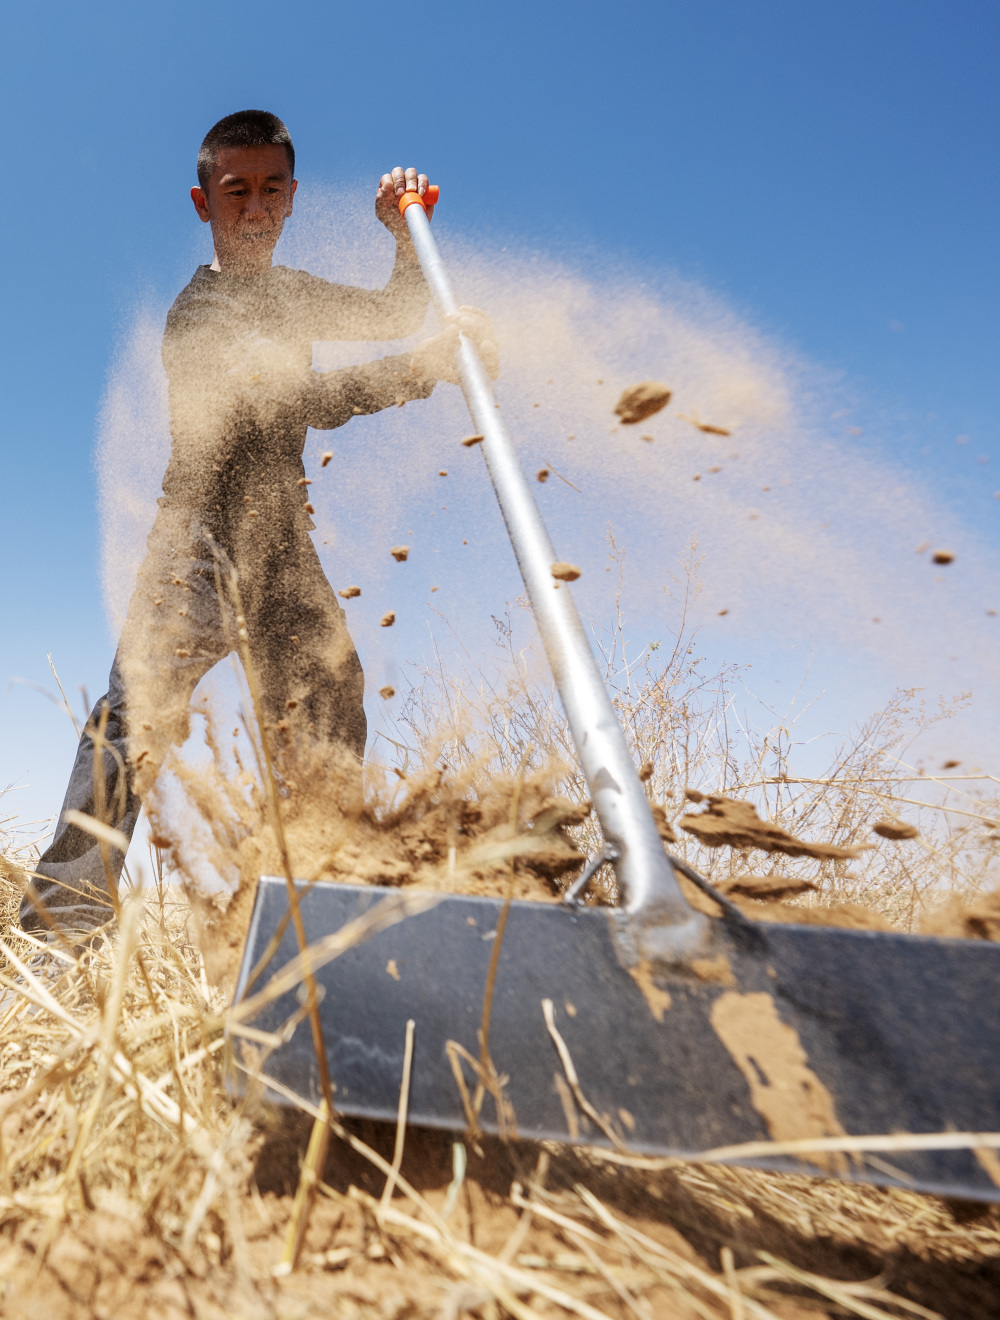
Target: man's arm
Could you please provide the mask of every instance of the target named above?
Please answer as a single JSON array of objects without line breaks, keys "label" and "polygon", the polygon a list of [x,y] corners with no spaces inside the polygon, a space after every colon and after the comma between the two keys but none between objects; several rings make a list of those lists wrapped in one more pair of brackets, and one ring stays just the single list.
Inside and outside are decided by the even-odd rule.
[{"label": "man's arm", "polygon": [[356,415],[368,415],[405,402],[430,397],[437,380],[435,375],[415,374],[411,369],[412,355],[403,354],[341,370],[313,374],[313,378],[303,389],[297,414],[299,419],[314,429],[327,430],[342,426]]},{"label": "man's arm", "polygon": [[318,286],[326,282],[317,281],[310,286],[310,307],[297,328],[314,340],[382,340],[402,338],[420,331],[429,300],[429,293],[408,237],[397,241],[396,259],[390,279],[384,288],[375,290],[326,284],[323,291]]},{"label": "man's arm", "polygon": [[461,331],[475,343],[491,376],[495,378],[500,367],[490,319],[478,309],[463,306],[443,331],[420,344],[414,353],[388,357],[344,370],[310,374],[312,379],[301,387],[299,418],[315,429],[333,429],[346,423],[353,415],[366,415],[412,400],[430,397],[437,380],[459,383],[455,357]]},{"label": "man's arm", "polygon": [[[406,190],[425,194],[428,184],[427,176],[411,168],[397,167],[382,176],[375,197],[375,216],[396,239],[396,257],[390,280],[383,289],[373,290],[329,284],[320,280],[310,281],[299,329],[313,339],[372,340],[401,338],[416,333],[421,327],[430,297],[405,222],[398,209],[398,200]],[[427,206],[427,215],[433,215],[434,206]]]}]

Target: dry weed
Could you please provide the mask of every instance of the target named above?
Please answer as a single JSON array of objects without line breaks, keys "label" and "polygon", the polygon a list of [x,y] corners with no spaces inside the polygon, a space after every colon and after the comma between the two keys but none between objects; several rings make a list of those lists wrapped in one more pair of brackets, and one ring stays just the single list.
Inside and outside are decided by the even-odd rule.
[{"label": "dry weed", "polygon": [[[698,653],[698,633],[688,622],[698,593],[697,560],[690,554],[664,602],[673,615],[673,644],[652,643],[633,656],[621,594],[625,555],[610,536],[611,555],[619,570],[618,611],[614,626],[594,638],[609,689],[670,849],[724,890],[761,869],[761,850],[709,847],[676,825],[692,804],[712,795],[749,802],[763,820],[795,837],[852,853],[854,857],[780,857],[780,876],[814,886],[793,907],[848,919],[852,907],[872,913],[897,929],[973,934],[952,905],[974,903],[1000,884],[1000,778],[993,775],[931,775],[918,770],[913,749],[923,734],[962,707],[963,697],[929,710],[917,690],[896,691],[884,707],[838,744],[824,773],[805,777],[796,773],[797,724],[808,710],[797,699],[782,713],[748,691],[745,670],[734,663],[711,673]],[[431,759],[483,782],[514,775],[520,765],[548,772],[552,792],[582,806],[588,798],[562,711],[533,643],[522,636],[525,602],[518,602],[496,619],[498,657],[489,670],[471,656],[460,674],[439,664],[420,668],[398,720],[401,765]],[[592,856],[601,847],[597,822],[591,817],[573,833],[581,850]],[[885,838],[886,816],[916,829],[916,837]],[[614,877],[606,867],[601,877],[606,897],[615,898]]]}]

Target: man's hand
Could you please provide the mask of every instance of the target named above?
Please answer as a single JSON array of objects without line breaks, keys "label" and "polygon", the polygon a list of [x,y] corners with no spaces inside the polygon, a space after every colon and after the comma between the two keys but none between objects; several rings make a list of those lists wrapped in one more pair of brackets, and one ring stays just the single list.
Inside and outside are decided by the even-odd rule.
[{"label": "man's hand", "polygon": [[461,306],[458,313],[448,317],[446,326],[441,332],[418,346],[411,359],[411,373],[418,376],[433,377],[454,384],[460,384],[455,357],[459,344],[459,333],[463,334],[474,343],[491,379],[496,379],[499,373],[499,358],[491,319],[486,313],[473,307]]},{"label": "man's hand", "polygon": [[[428,187],[428,180],[426,174],[418,174],[415,168],[395,167],[391,172],[383,175],[376,194],[375,205],[376,216],[390,231],[395,237],[408,236],[407,226],[398,209],[399,198],[406,192],[416,192],[423,197]],[[426,209],[428,220],[433,215],[434,206],[428,205]]]}]

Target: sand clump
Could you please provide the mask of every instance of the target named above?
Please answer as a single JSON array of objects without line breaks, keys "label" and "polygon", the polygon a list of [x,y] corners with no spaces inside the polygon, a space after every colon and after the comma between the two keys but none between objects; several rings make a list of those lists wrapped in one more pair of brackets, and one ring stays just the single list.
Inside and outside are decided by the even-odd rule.
[{"label": "sand clump", "polygon": [[[564,877],[580,869],[586,859],[573,835],[592,813],[589,801],[573,801],[552,791],[559,777],[558,762],[518,777],[492,776],[486,781],[475,768],[453,773],[434,766],[370,777],[367,794],[351,767],[335,768],[304,751],[278,747],[277,764],[282,790],[282,818],[295,875],[338,882],[557,901],[563,892]],[[259,875],[281,873],[282,864],[264,792],[252,774],[226,775],[217,765],[193,767],[175,764],[176,785],[186,795],[188,818],[201,822],[197,831],[176,829],[177,800],[155,792],[148,805],[151,821],[168,859],[183,884],[214,980],[232,986]],[[223,890],[207,894],[200,878],[206,865],[225,882]]]},{"label": "sand clump", "polygon": [[581,576],[581,569],[575,565],[565,561],[557,561],[552,563],[550,570],[552,577],[560,581],[570,582],[575,581]]},{"label": "sand clump", "polygon": [[673,843],[677,842],[677,836],[668,818],[668,813],[666,805],[652,800],[650,805],[658,833],[664,842]]},{"label": "sand clump", "polygon": [[877,821],[872,827],[872,832],[881,837],[893,841],[913,840],[919,837],[919,829],[914,825],[894,818]]},{"label": "sand clump", "polygon": [[731,879],[721,881],[718,886],[723,892],[730,896],[738,895],[745,898],[779,900],[815,891],[819,887],[813,882],[805,879],[772,874],[762,875],[744,875]]},{"label": "sand clump", "polygon": [[835,900],[826,895],[817,895],[817,900],[807,905],[792,901],[817,892],[820,885],[807,879],[770,874],[762,876],[744,875],[719,882],[718,888],[731,899],[746,916],[758,921],[837,927],[846,929],[891,931],[891,923],[871,908],[862,904]]},{"label": "sand clump", "polygon": [[755,900],[741,900],[736,897],[735,902],[743,913],[754,920],[791,924],[814,925],[847,929],[891,932],[895,928],[885,917],[862,904],[840,901],[830,901],[809,905],[779,901]]},{"label": "sand clump", "polygon": [[[871,907],[860,903],[841,900],[826,894],[809,894],[819,887],[811,882],[788,881],[773,894],[766,892],[773,877],[748,877],[747,893],[742,891],[741,879],[716,881],[716,886],[743,915],[754,921],[835,927],[846,929],[890,931],[896,929],[889,920]],[[686,899],[695,910],[713,918],[722,917],[720,905],[710,896],[682,875],[678,874],[678,881]],[[767,882],[754,892],[754,879]],[[807,896],[814,900],[807,903],[799,900]]]},{"label": "sand clump", "polygon": [[778,825],[762,820],[751,802],[718,795],[710,795],[702,799],[707,803],[703,813],[683,815],[678,822],[679,827],[696,838],[700,843],[713,848],[726,845],[740,849],[757,848],[769,853],[776,852],[792,857],[809,857],[819,859],[850,859],[858,856],[859,848],[826,843],[808,842],[797,838]]},{"label": "sand clump", "polygon": [[732,434],[730,430],[711,424],[694,421],[692,424],[700,431],[705,434],[727,437]]},{"label": "sand clump", "polygon": [[659,412],[668,405],[672,396],[672,391],[663,385],[652,381],[645,381],[627,388],[623,391],[614,409],[622,424],[633,425],[645,420]]}]

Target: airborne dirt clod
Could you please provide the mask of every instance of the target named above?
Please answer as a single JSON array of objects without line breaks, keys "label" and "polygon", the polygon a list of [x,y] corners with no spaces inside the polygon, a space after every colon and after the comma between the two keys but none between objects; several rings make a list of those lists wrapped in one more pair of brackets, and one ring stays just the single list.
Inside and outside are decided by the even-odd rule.
[{"label": "airborne dirt clod", "polygon": [[754,875],[742,875],[736,878],[720,882],[719,887],[727,894],[759,899],[781,899],[814,891],[819,887],[813,882],[805,879],[769,874],[764,876]]},{"label": "airborne dirt clod", "polygon": [[858,856],[859,848],[825,843],[808,842],[794,837],[780,826],[760,819],[752,802],[714,795],[706,797],[707,807],[701,814],[682,816],[678,822],[681,829],[693,835],[702,843],[710,847],[729,846],[740,849],[760,849],[768,853],[777,852],[793,857],[809,857],[819,859],[850,859]]},{"label": "airborne dirt clod", "polygon": [[887,819],[876,822],[872,827],[872,832],[883,838],[896,841],[915,839],[919,837],[919,829],[912,824],[895,819]]},{"label": "airborne dirt clod", "polygon": [[550,570],[553,577],[560,581],[572,582],[578,579],[581,575],[581,571],[576,565],[563,561],[556,561],[551,566]]},{"label": "airborne dirt clod", "polygon": [[644,381],[623,391],[615,407],[614,411],[623,424],[631,425],[636,424],[661,411],[670,401],[673,392],[664,385],[651,381]]},{"label": "airborne dirt clod", "polygon": [[723,436],[730,436],[732,431],[710,424],[696,422],[695,425],[697,429],[705,434]]}]

